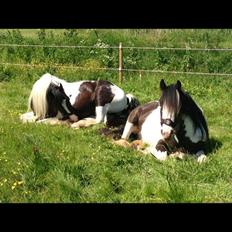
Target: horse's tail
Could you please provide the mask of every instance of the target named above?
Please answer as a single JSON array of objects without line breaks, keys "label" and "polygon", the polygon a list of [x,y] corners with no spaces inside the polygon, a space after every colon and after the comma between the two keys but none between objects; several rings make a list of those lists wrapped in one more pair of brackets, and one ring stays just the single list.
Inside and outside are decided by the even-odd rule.
[{"label": "horse's tail", "polygon": [[45,74],[38,80],[34,83],[33,87],[28,100],[28,111],[33,111],[36,118],[37,119],[43,119],[46,117],[47,109],[48,111],[47,96],[47,90],[49,87],[51,83],[52,79],[52,75],[48,73],[46,74]]},{"label": "horse's tail", "polygon": [[139,101],[134,95],[130,94],[126,94],[128,105],[128,110],[131,111],[136,108],[136,107],[140,105],[140,102]]}]

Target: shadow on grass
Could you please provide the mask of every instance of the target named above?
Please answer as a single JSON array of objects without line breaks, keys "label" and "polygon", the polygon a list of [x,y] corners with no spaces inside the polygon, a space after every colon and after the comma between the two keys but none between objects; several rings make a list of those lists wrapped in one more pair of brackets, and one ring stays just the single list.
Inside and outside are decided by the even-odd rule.
[{"label": "shadow on grass", "polygon": [[209,154],[215,152],[222,147],[222,142],[218,140],[213,137],[212,136],[209,140],[207,147],[207,154]]}]

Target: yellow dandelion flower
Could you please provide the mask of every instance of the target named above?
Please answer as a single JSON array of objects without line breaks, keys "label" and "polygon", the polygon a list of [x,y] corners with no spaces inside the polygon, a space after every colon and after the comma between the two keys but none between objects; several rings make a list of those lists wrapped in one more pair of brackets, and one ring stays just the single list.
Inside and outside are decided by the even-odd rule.
[{"label": "yellow dandelion flower", "polygon": [[14,185],[10,188],[13,190],[15,189],[16,185]]},{"label": "yellow dandelion flower", "polygon": [[7,181],[6,177],[3,181],[5,184]]},{"label": "yellow dandelion flower", "polygon": [[23,181],[18,181],[17,183],[18,185],[22,185],[23,183]]}]

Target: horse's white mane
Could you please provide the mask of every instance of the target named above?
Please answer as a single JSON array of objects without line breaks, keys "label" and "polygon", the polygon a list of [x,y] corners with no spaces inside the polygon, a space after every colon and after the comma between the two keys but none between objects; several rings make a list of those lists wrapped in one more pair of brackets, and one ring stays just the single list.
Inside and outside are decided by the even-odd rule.
[{"label": "horse's white mane", "polygon": [[32,111],[31,104],[33,104],[33,110],[35,114],[36,119],[44,119],[46,115],[48,108],[46,95],[47,91],[48,88],[51,83],[57,84],[61,82],[62,81],[58,78],[48,73],[46,73],[38,80],[34,83],[33,87],[28,100],[28,111]]}]

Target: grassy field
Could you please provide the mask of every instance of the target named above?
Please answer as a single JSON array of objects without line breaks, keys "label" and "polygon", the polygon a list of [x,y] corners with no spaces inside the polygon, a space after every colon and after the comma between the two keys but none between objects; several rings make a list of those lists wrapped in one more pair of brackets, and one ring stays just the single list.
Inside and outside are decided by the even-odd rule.
[{"label": "grassy field", "polygon": [[[95,71],[87,72],[55,68],[49,66],[42,68],[25,68],[0,66],[0,189],[0,202],[120,202],[160,202],[164,203],[175,202],[232,202],[232,160],[231,131],[232,127],[231,114],[232,84],[231,77],[186,75],[144,74],[141,79],[137,73],[125,73],[125,81],[119,85],[117,72]],[[114,82],[120,86],[127,92],[133,93],[144,103],[159,98],[159,82],[162,77],[169,83],[181,80],[183,86],[203,109],[207,118],[209,128],[211,148],[208,161],[200,165],[193,158],[185,161],[171,160],[160,162],[150,155],[144,155],[136,151],[116,146],[110,143],[108,139],[100,135],[99,130],[104,125],[98,125],[90,128],[79,130],[73,130],[64,126],[56,126],[29,124],[22,124],[19,120],[19,115],[27,111],[27,100],[33,83],[43,74],[47,71],[69,81],[85,79],[106,79]],[[98,38],[102,37],[102,42],[114,45],[121,40],[130,45],[153,46],[155,42],[169,46],[180,46],[191,41],[195,45],[199,47],[211,46],[232,47],[232,32],[228,30],[155,30],[150,31],[128,30],[97,30]],[[127,64],[139,68],[144,64],[151,67],[154,62],[157,67],[175,70],[175,58],[182,59],[179,65],[184,68],[189,67],[189,71],[211,71],[229,72],[232,65],[228,54],[214,55],[207,54],[208,58],[202,66],[195,66],[203,58],[198,54],[164,54],[139,54],[129,53],[125,55]],[[3,49],[4,53],[0,55],[1,61],[43,62],[41,60],[53,62],[54,57],[61,63],[72,63],[73,54],[55,53],[50,53],[45,50],[39,52],[27,50],[11,50]],[[21,43],[32,42],[37,43],[38,30],[17,32],[13,35],[0,30],[0,43],[17,41]],[[63,30],[54,32],[60,35],[60,39],[65,32],[72,43],[72,35],[79,42],[83,40],[93,44],[98,41],[93,30],[81,30],[73,31]],[[81,54],[82,60],[75,58],[77,63],[88,64],[90,58],[100,66],[105,65],[109,67],[114,63],[101,63],[106,53],[91,55],[83,50]],[[62,40],[51,43],[50,37],[46,37],[43,43],[58,44]],[[167,56],[172,62],[163,59]],[[63,55],[64,59],[58,60]]]}]

